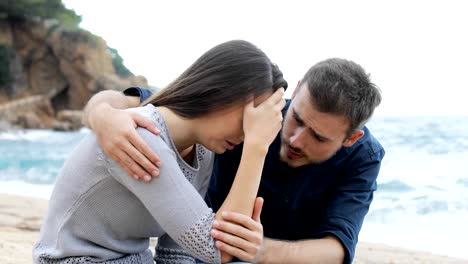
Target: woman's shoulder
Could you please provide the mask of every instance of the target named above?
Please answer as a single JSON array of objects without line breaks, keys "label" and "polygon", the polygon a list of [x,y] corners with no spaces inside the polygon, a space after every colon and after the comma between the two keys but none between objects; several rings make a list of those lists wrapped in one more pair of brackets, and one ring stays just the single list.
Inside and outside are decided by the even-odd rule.
[{"label": "woman's shoulder", "polygon": [[155,127],[159,129],[161,133],[158,136],[149,131],[145,128],[141,127],[137,128],[137,132],[147,141],[152,141],[156,139],[161,140],[164,145],[166,145],[173,150],[171,142],[171,137],[168,130],[163,116],[159,110],[152,104],[149,104],[144,106],[126,109],[126,111],[129,111],[137,113],[148,119],[152,122]]},{"label": "woman's shoulder", "polygon": [[143,116],[152,120],[153,122],[153,118],[156,114],[157,116],[161,116],[161,115],[159,111],[155,106],[151,104],[146,104],[148,105],[136,107],[134,108],[129,108],[125,110],[127,111],[134,112],[139,114]]},{"label": "woman's shoulder", "polygon": [[161,113],[155,106],[151,104],[147,104],[147,105],[139,107],[125,109],[128,111],[134,112],[139,114],[147,118],[161,131],[161,135],[165,135],[168,136],[167,133],[168,135],[167,127],[164,118]]}]

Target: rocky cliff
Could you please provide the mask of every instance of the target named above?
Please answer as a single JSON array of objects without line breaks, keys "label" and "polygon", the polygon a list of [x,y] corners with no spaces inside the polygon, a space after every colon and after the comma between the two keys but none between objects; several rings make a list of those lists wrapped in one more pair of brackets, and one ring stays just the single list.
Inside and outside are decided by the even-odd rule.
[{"label": "rocky cliff", "polygon": [[16,21],[0,20],[0,46],[4,55],[0,61],[3,72],[3,79],[0,83],[0,120],[4,128],[8,124],[25,128],[40,128],[75,129],[79,127],[80,111],[94,93],[107,89],[120,90],[130,86],[148,86],[146,79],[141,76],[120,76],[116,73],[112,61],[112,57],[106,42],[101,38],[83,30],[64,30],[52,22]]}]

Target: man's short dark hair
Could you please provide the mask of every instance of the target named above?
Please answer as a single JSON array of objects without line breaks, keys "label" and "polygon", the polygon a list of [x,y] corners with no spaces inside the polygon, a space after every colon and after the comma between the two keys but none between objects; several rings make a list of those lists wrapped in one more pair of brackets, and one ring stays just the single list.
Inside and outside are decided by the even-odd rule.
[{"label": "man's short dark hair", "polygon": [[336,58],[332,58],[320,62],[311,67],[304,77],[302,82],[308,87],[311,97],[312,103],[319,112],[336,114],[345,116],[349,120],[350,124],[348,132],[348,136],[364,126],[373,114],[374,110],[381,102],[381,93],[377,86],[370,81],[370,77],[360,65],[348,60]]}]

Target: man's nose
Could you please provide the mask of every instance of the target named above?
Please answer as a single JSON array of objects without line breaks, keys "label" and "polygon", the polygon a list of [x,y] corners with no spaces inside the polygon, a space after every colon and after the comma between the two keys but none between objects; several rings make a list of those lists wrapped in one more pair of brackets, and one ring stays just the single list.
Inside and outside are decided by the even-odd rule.
[{"label": "man's nose", "polygon": [[294,148],[302,148],[304,143],[304,137],[306,133],[306,131],[304,127],[298,127],[294,132],[290,139],[290,145]]}]

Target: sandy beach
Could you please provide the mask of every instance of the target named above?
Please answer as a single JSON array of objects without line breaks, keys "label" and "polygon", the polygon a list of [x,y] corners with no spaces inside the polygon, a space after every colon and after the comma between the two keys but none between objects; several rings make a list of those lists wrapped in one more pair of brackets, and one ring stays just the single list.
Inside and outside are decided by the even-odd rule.
[{"label": "sandy beach", "polygon": [[[4,194],[0,194],[0,263],[5,264],[19,264],[32,263],[31,256],[31,252],[39,231],[43,216],[47,207],[47,200]],[[468,263],[468,260],[464,260],[443,256],[436,255],[425,252],[402,249],[379,244],[359,243],[354,263],[390,263],[394,264],[405,263],[448,263],[452,264],[459,263]]]}]

